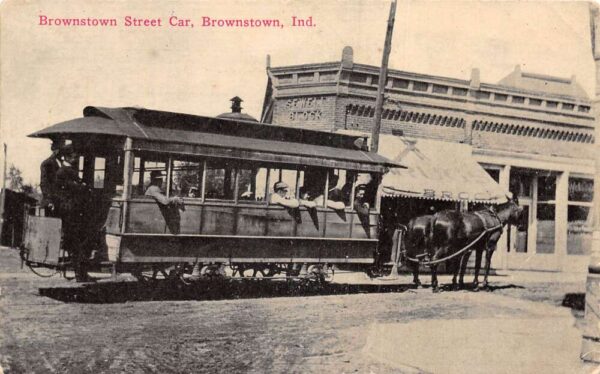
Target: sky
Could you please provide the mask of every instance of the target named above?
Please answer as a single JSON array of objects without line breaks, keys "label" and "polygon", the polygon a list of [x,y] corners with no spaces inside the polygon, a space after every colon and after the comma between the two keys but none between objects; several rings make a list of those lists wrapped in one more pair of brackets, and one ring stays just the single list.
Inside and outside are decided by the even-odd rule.
[{"label": "sky", "polygon": [[[82,116],[83,108],[88,105],[113,107],[132,106],[212,116],[229,111],[229,99],[236,95],[243,98],[244,112],[259,118],[267,80],[265,56],[270,55],[272,67],[339,60],[344,46],[353,46],[355,63],[380,65],[390,1],[370,0],[271,1],[259,0],[151,1],[145,0],[43,1],[6,0],[0,3],[0,141],[8,145],[8,165],[14,164],[22,170],[25,182],[39,184],[39,165],[49,154],[49,140],[27,138],[28,134],[57,123]],[[588,5],[584,2],[398,1],[389,68],[468,80],[472,68],[479,68],[482,82],[495,83],[519,65],[525,71],[568,78],[574,75],[591,98],[594,94],[595,70],[591,52]],[[281,28],[234,28],[202,27],[203,16],[213,19],[279,19],[285,26]],[[40,16],[51,18],[116,18],[117,27],[73,27],[40,25]],[[161,27],[126,27],[126,16],[161,20]],[[195,27],[170,27],[168,21],[171,16],[191,20]],[[314,27],[291,27],[292,16],[305,19],[312,17]]]}]

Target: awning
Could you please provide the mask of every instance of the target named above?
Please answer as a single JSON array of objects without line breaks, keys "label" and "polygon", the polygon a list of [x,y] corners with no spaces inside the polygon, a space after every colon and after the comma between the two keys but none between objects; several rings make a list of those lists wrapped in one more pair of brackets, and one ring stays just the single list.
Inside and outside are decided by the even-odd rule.
[{"label": "awning", "polygon": [[505,202],[509,192],[500,186],[472,157],[472,149],[470,145],[425,139],[417,139],[388,135],[380,135],[379,154],[405,165],[408,169],[392,169],[383,177],[383,196],[398,196],[451,201],[466,201],[496,204]]}]

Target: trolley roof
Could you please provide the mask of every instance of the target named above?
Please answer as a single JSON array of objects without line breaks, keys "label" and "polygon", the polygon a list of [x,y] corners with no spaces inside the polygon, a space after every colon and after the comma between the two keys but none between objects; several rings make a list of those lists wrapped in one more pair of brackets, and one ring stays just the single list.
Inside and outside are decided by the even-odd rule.
[{"label": "trolley roof", "polygon": [[56,138],[83,135],[105,135],[123,138],[128,137],[133,138],[133,148],[139,150],[242,159],[291,164],[341,168],[353,170],[384,172],[390,167],[405,167],[376,153],[361,150],[356,144],[361,137],[239,120],[209,117],[137,108],[108,108],[87,106],[83,112],[83,117],[59,123],[29,135],[31,137]]}]

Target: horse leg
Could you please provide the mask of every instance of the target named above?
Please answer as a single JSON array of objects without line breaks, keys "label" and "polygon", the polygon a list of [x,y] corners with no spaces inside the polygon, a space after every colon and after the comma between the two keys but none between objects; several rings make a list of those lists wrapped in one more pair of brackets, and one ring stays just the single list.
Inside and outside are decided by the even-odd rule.
[{"label": "horse leg", "polygon": [[466,251],[461,257],[460,264],[460,268],[459,285],[460,289],[464,289],[465,287],[464,281],[464,277],[466,270],[467,265],[471,254],[471,251]]},{"label": "horse leg", "polygon": [[410,267],[411,266],[413,274],[413,282],[418,289],[421,285],[421,283],[419,279],[419,262],[409,261],[411,263]]},{"label": "horse leg", "polygon": [[458,290],[457,278],[458,276],[460,265],[457,266],[456,262],[457,261],[453,259],[448,261],[448,264],[453,267],[453,271],[452,286],[453,290]]},{"label": "horse leg", "polygon": [[463,260],[463,256],[462,256],[455,258],[448,261],[448,262],[452,267],[453,275],[452,282],[452,286],[453,290],[458,290],[464,287],[462,279],[461,271]]},{"label": "horse leg", "polygon": [[488,283],[488,277],[491,265],[491,259],[496,247],[495,245],[494,245],[487,248],[486,253],[486,263],[484,279],[483,286],[484,289],[488,289],[489,284]]},{"label": "horse leg", "polygon": [[436,293],[439,292],[437,274],[437,265],[431,265],[430,267],[431,271],[431,275],[432,279],[431,283],[432,287],[432,292]]},{"label": "horse leg", "polygon": [[473,286],[474,290],[478,290],[479,281],[480,280],[478,280],[481,267],[482,256],[483,252],[483,248],[476,248],[475,270],[475,273],[473,282]]},{"label": "horse leg", "polygon": [[[432,291],[435,292],[439,292],[437,274],[437,264],[433,264],[431,265],[430,266],[431,270],[432,282]],[[435,261],[437,260],[445,254],[448,253],[449,247],[442,247],[434,252],[434,255],[432,256],[431,261]]]}]

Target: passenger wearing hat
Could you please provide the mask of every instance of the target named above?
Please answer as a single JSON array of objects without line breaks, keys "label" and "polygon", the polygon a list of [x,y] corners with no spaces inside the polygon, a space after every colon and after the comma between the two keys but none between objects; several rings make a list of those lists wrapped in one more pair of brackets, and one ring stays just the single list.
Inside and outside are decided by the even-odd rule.
[{"label": "passenger wearing hat", "polygon": [[86,242],[90,236],[88,231],[87,216],[86,212],[92,208],[89,203],[91,195],[89,187],[80,179],[77,164],[79,156],[75,151],[72,145],[68,144],[60,148],[60,153],[64,160],[62,165],[56,175],[56,184],[58,191],[58,213],[62,220],[64,249],[68,252],[74,267],[76,280],[80,282],[90,281],[87,271],[90,244]]},{"label": "passenger wearing hat", "polygon": [[57,190],[56,175],[62,164],[59,153],[60,151],[60,141],[54,140],[51,145],[51,149],[52,153],[49,158],[43,161],[40,167],[41,176],[40,177],[40,186],[42,193],[42,198],[41,207],[44,208],[47,216],[55,216],[57,213],[56,209],[57,203]]},{"label": "passenger wearing hat", "polygon": [[275,193],[271,194],[270,201],[271,204],[277,204],[292,209],[300,207],[300,203],[297,199],[289,198],[287,195],[289,190],[289,186],[283,181],[279,181],[274,184],[273,189]]},{"label": "passenger wearing hat", "polygon": [[168,197],[163,193],[162,186],[164,177],[161,171],[155,170],[150,172],[150,184],[145,193],[145,196],[148,196],[154,198],[156,202],[162,205],[176,205],[183,204],[182,198],[178,197]]},{"label": "passenger wearing hat", "polygon": [[354,203],[354,207],[357,212],[365,214],[368,214],[370,207],[369,203],[366,200],[366,196],[365,196],[367,188],[367,186],[363,184],[356,186],[355,198]]},{"label": "passenger wearing hat", "polygon": [[368,238],[370,238],[370,222],[369,217],[370,205],[367,201],[366,194],[368,188],[366,184],[361,184],[356,186],[355,193],[354,205],[354,209],[357,213],[360,222]]}]

